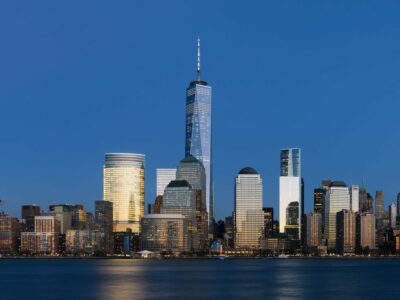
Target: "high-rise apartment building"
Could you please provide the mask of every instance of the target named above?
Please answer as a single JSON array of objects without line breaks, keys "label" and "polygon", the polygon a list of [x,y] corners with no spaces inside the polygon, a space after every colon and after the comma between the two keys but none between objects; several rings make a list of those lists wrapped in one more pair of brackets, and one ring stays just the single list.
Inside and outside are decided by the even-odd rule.
[{"label": "high-rise apartment building", "polygon": [[336,216],[336,251],[341,254],[351,253],[355,253],[356,243],[356,214],[350,210],[344,209],[338,212]]},{"label": "high-rise apartment building", "polygon": [[212,103],[211,99],[212,95],[212,89],[207,82],[201,80],[200,71],[200,40],[198,40],[198,53],[197,76],[197,80],[191,82],[186,91],[186,119],[185,142],[185,157],[192,155],[201,161],[205,169],[206,177],[206,204],[208,215],[210,222],[214,219],[213,181],[212,160],[212,128],[211,123]]},{"label": "high-rise apartment building", "polygon": [[176,180],[176,175],[177,169],[175,168],[157,168],[156,171],[156,196],[162,196],[166,187],[171,181]]},{"label": "high-rise apartment building", "polygon": [[287,232],[293,239],[299,239],[301,231],[300,227],[301,223],[300,221],[302,209],[301,204],[302,204],[301,179],[301,150],[298,148],[281,149],[280,158],[280,168],[279,191],[280,229],[280,233]]},{"label": "high-rise apartment building", "polygon": [[350,194],[349,189],[345,183],[341,181],[333,181],[330,186],[327,192],[325,199],[325,208],[324,217],[325,221],[324,228],[324,235],[328,249],[336,249],[336,217],[337,213],[343,210],[350,210]]},{"label": "high-rise apartment building", "polygon": [[104,186],[103,199],[113,202],[113,215],[114,231],[121,232],[131,229],[133,233],[139,233],[140,229],[140,220],[144,214],[145,186],[145,155],[141,154],[127,153],[110,153],[105,155],[104,176]]},{"label": "high-rise apartment building", "polygon": [[235,181],[235,193],[234,212],[235,234],[235,248],[259,248],[264,229],[264,213],[262,209],[263,188],[261,175],[256,170],[250,167],[245,167],[238,174]]}]

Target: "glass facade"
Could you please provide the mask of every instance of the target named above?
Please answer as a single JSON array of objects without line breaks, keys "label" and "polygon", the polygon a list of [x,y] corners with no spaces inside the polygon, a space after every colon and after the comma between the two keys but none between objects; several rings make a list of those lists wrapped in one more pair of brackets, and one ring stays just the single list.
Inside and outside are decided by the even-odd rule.
[{"label": "glass facade", "polygon": [[[279,231],[282,233],[286,232],[286,229],[290,229],[289,233],[293,239],[300,239],[301,227],[300,219],[302,214],[301,213],[303,209],[302,187],[301,168],[301,149],[297,148],[281,149],[280,158],[280,168],[279,191],[279,209],[280,227]],[[294,203],[297,203],[297,211],[298,209],[297,218],[298,218],[297,222],[287,219],[288,214],[287,213],[290,203],[291,205],[291,215],[297,216],[293,212]]]},{"label": "glass facade", "polygon": [[156,177],[157,181],[156,186],[157,186],[156,191],[156,196],[163,195],[166,187],[170,182],[176,179],[176,175],[177,169],[175,168],[166,169],[164,168],[157,168],[156,171]]},{"label": "glass facade", "polygon": [[252,168],[243,168],[236,177],[235,186],[234,220],[235,226],[235,238],[234,240],[235,248],[259,248],[262,235],[263,237],[264,225],[264,213],[262,206],[263,189],[261,176]]},{"label": "glass facade", "polygon": [[126,231],[126,229],[131,229],[133,233],[139,233],[140,229],[140,220],[144,214],[145,184],[145,155],[141,154],[123,153],[112,153],[105,156],[104,174],[103,199],[113,202],[113,213],[114,231]]},{"label": "glass facade", "polygon": [[345,183],[341,182],[335,182],[334,180],[331,184],[327,192],[325,200],[325,207],[324,218],[325,222],[324,227],[324,233],[328,248],[335,249],[336,247],[336,217],[337,213],[343,210],[350,210],[350,193],[348,188]]},{"label": "glass facade", "polygon": [[185,150],[185,157],[192,155],[202,162],[205,169],[206,177],[206,205],[210,221],[214,216],[213,192],[212,163],[212,150],[211,109],[211,101],[212,89],[206,82],[198,80],[199,81],[193,81],[187,89],[186,98],[186,127]]}]

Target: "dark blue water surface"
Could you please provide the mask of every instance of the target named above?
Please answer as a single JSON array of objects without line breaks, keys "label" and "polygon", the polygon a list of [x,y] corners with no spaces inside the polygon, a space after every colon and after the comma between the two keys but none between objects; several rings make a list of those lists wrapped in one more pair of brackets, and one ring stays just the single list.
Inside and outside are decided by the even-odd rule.
[{"label": "dark blue water surface", "polygon": [[133,260],[111,259],[0,259],[0,299],[210,299],[379,299],[400,299],[400,260],[391,259],[361,260],[321,259],[230,259],[222,260],[202,259],[172,260]]}]

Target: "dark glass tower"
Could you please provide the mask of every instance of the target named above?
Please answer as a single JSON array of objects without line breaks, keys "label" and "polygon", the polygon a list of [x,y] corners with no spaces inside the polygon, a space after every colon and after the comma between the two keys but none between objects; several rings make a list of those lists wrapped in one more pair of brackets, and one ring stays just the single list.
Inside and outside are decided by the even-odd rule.
[{"label": "dark glass tower", "polygon": [[214,219],[213,183],[212,174],[212,147],[211,112],[211,101],[212,89],[207,82],[201,80],[200,73],[200,41],[198,38],[198,52],[197,75],[197,80],[191,82],[186,91],[186,121],[185,144],[185,157],[191,155],[198,159],[204,166],[206,175],[206,189],[205,193],[206,197],[206,205],[209,218],[209,225]]}]

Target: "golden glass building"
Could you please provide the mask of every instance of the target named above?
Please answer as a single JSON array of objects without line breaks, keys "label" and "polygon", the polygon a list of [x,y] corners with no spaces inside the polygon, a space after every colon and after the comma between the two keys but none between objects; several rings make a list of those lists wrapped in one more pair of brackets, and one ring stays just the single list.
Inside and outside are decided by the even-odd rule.
[{"label": "golden glass building", "polygon": [[114,232],[119,232],[131,229],[133,233],[140,233],[140,221],[144,214],[145,188],[145,155],[141,154],[127,153],[109,153],[105,155],[103,195],[103,199],[113,202],[113,228]]}]

